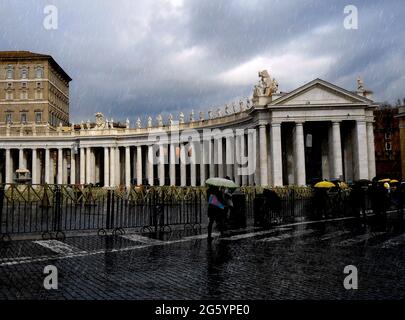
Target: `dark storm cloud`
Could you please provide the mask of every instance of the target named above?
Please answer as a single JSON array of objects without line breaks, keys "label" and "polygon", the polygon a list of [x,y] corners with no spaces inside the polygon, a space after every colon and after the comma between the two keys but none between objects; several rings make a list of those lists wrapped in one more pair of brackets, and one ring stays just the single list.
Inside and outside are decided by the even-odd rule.
[{"label": "dark storm cloud", "polygon": [[[403,62],[405,30],[402,14],[405,8],[403,1],[277,1],[243,0],[191,1],[173,0],[151,1],[124,1],[114,2],[105,0],[71,1],[20,1],[2,0],[0,4],[0,50],[28,50],[51,54],[74,79],[71,85],[71,109],[73,121],[90,119],[97,110],[122,122],[128,117],[133,123],[139,115],[144,120],[149,114],[155,117],[158,112],[177,114],[181,111],[208,109],[251,94],[251,88],[256,83],[258,69],[268,68],[279,81],[281,90],[288,91],[316,77],[320,77],[353,90],[357,76],[362,75],[367,87],[375,91],[376,101],[393,101],[405,95],[405,67]],[[42,26],[44,5],[55,4],[59,14],[59,30],[47,31]],[[359,30],[347,30],[343,28],[343,7],[348,4],[355,4],[359,11]]]}]

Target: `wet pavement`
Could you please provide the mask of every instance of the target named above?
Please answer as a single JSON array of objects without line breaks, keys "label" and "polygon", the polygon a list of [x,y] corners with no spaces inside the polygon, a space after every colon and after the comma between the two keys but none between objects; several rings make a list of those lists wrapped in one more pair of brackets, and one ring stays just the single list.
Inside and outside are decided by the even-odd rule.
[{"label": "wet pavement", "polygon": [[[168,234],[128,234],[121,236],[96,236],[74,237],[61,241],[50,240],[42,241],[18,241],[0,244],[0,299],[401,299],[405,298],[405,234],[401,225],[395,221],[386,225],[363,224],[352,217],[316,222],[302,222],[280,226],[267,230],[252,228],[230,231],[221,239],[217,234],[211,244],[206,240],[206,230],[179,231]],[[346,275],[343,271],[346,265],[355,265],[358,270],[358,290],[346,290],[342,284]],[[55,265],[58,270],[58,290],[46,290],[43,285],[45,275],[43,271],[46,265]]]}]

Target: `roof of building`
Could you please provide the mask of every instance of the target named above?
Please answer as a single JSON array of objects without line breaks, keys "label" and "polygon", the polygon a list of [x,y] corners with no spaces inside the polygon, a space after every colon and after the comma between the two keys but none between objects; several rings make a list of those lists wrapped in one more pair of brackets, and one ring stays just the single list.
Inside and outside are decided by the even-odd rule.
[{"label": "roof of building", "polygon": [[66,80],[71,81],[72,79],[53,58],[52,56],[28,51],[0,51],[0,61],[15,60],[48,60],[53,67],[63,76]]}]

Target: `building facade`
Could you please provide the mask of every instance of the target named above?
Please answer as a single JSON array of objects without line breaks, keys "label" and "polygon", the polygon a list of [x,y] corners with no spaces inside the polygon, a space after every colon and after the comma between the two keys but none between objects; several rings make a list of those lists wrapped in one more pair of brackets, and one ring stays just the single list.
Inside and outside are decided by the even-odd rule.
[{"label": "building facade", "polygon": [[402,175],[401,171],[401,159],[400,136],[399,120],[398,115],[399,108],[388,105],[382,105],[375,109],[374,114],[375,122],[374,127],[376,162],[376,175],[381,178],[401,179]]},{"label": "building facade", "polygon": [[56,62],[51,56],[25,51],[2,51],[0,54],[0,82],[2,89],[0,92],[0,123],[8,124],[12,127],[18,127],[29,131],[29,127],[20,126],[35,123],[40,127],[48,124],[52,127],[56,127],[60,123],[67,126],[69,122],[69,83],[71,79],[67,74]]},{"label": "building facade", "polygon": [[227,176],[241,185],[279,186],[288,184],[303,185],[310,183],[314,179],[340,179],[348,181],[373,178],[376,174],[373,125],[373,112],[376,106],[370,98],[370,94],[359,81],[357,91],[352,92],[320,79],[316,79],[288,93],[280,93],[276,81],[265,71],[259,73],[260,81],[254,88],[253,98],[212,111],[208,111],[208,117],[203,111],[196,115],[192,112],[186,119],[182,112],[175,122],[171,114],[166,121],[159,115],[154,122],[150,116],[144,124],[138,117],[133,128],[127,119],[126,127],[118,127],[98,112],[94,125],[82,122],[79,126],[58,127],[54,132],[50,128],[39,131],[35,122],[30,125],[30,130],[24,131],[6,124],[1,125],[0,163],[4,164],[0,170],[0,182],[12,183],[14,171],[19,168],[28,169],[32,174],[32,183],[85,184],[92,183],[107,187],[128,186],[134,184],[194,186],[204,185],[206,178],[217,176],[222,177]]}]

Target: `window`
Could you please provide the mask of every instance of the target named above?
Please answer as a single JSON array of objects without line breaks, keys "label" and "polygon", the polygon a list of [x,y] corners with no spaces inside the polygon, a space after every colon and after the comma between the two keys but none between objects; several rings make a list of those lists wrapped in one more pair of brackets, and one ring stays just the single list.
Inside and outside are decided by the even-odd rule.
[{"label": "window", "polygon": [[23,68],[22,70],[21,68],[21,78],[23,79],[27,79],[28,77],[28,70],[27,68]]},{"label": "window", "polygon": [[27,121],[27,117],[26,113],[21,113],[21,123],[26,123]]},{"label": "window", "polygon": [[11,91],[7,91],[6,94],[6,100],[12,100],[13,98],[13,92]]},{"label": "window", "polygon": [[387,151],[391,151],[392,150],[392,146],[391,142],[385,142],[385,150]]},{"label": "window", "polygon": [[12,114],[11,113],[7,113],[6,116],[5,122],[7,123],[11,123],[12,121]]},{"label": "window", "polygon": [[37,67],[35,72],[36,76],[36,78],[40,79],[43,78],[43,68],[41,67]]},{"label": "window", "polygon": [[21,100],[27,100],[28,98],[28,92],[24,90],[24,91],[21,92],[20,97]]},{"label": "window", "polygon": [[13,79],[14,77],[14,73],[13,68],[14,67],[10,66],[7,68],[6,77],[8,79]]},{"label": "window", "polygon": [[37,112],[35,115],[35,122],[37,123],[41,123],[42,121],[42,114],[41,112]]},{"label": "window", "polygon": [[391,138],[391,132],[386,132],[385,134],[385,138],[386,140],[390,140]]},{"label": "window", "polygon": [[35,93],[35,99],[39,100],[42,99],[43,99],[43,95],[42,90],[36,90]]},{"label": "window", "polygon": [[27,82],[22,82],[21,85],[22,88],[27,88]]}]

